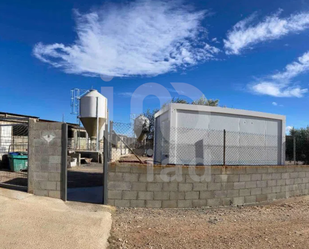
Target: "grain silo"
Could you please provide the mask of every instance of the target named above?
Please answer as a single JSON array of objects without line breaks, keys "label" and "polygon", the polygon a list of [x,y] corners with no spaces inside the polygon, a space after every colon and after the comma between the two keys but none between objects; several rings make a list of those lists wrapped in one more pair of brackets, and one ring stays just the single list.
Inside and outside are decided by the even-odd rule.
[{"label": "grain silo", "polygon": [[103,126],[107,120],[108,115],[107,110],[107,99],[96,90],[90,90],[87,94],[83,95],[80,99],[80,113],[79,117],[89,136],[92,144],[96,142],[97,151],[98,149],[98,142],[102,139],[103,131],[104,127]]}]

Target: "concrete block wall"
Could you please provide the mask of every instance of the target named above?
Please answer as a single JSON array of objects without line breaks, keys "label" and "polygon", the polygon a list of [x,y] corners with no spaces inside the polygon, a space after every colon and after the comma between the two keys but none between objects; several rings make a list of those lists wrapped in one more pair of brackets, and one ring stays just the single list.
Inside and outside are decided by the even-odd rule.
[{"label": "concrete block wall", "polygon": [[[302,195],[308,195],[309,191],[309,166],[231,166],[227,167],[219,166],[200,166],[196,167],[176,166],[176,168],[169,167],[171,172],[163,175],[162,172],[166,172],[167,167],[154,166],[151,170],[147,172],[147,166],[136,164],[112,164],[109,166],[108,183],[108,201],[110,205],[125,207],[180,208],[188,208],[208,206],[222,206],[251,204]],[[206,169],[205,179],[192,179],[190,172],[193,168],[197,176],[203,176]],[[175,169],[182,171],[179,178],[175,179]]]},{"label": "concrete block wall", "polygon": [[29,120],[29,159],[28,182],[28,192],[41,196],[46,196],[56,198],[61,198],[65,182],[63,176],[62,166],[63,162],[64,149],[66,154],[66,148],[63,148],[63,137],[63,127],[62,123],[42,122],[36,122],[33,120]]}]

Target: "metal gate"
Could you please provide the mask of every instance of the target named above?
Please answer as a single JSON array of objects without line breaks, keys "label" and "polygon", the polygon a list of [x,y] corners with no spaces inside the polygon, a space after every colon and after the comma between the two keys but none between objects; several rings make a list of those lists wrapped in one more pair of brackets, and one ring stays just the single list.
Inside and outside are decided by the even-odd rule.
[{"label": "metal gate", "polygon": [[28,137],[29,129],[29,118],[4,118],[0,117],[0,187],[4,187],[26,191],[27,191],[28,181],[28,147],[29,135]]}]

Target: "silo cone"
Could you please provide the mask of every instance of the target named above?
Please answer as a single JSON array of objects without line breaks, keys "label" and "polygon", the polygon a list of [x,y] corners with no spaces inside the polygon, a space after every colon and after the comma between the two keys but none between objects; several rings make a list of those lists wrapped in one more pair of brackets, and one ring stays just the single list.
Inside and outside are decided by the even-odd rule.
[{"label": "silo cone", "polygon": [[[89,136],[91,140],[95,140],[97,135],[97,118],[86,117],[80,118],[80,119]],[[106,121],[107,120],[103,118],[99,118],[99,137],[100,135],[100,130],[101,130],[103,126]]]},{"label": "silo cone", "polygon": [[98,117],[99,125],[98,129],[99,133],[99,140],[101,140],[100,134],[102,134],[100,131],[102,128],[107,119],[107,99],[102,95],[95,90],[89,90],[91,91],[81,97],[80,102],[80,119],[89,136],[91,140],[91,142],[95,141],[97,136],[97,115]]}]

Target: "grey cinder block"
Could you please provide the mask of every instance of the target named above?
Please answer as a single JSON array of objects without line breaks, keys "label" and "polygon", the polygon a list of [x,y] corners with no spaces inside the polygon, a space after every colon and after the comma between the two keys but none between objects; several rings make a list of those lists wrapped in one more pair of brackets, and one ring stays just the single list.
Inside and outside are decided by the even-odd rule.
[{"label": "grey cinder block", "polygon": [[185,192],[184,192],[172,191],[174,192],[169,192],[169,196],[170,200],[181,200],[185,199]]},{"label": "grey cinder block", "polygon": [[227,197],[227,194],[228,190],[216,190],[218,191],[214,191],[214,197],[216,198],[220,198]]},{"label": "grey cinder block", "polygon": [[245,187],[248,188],[256,188],[256,181],[249,181],[251,182],[246,182]]},{"label": "grey cinder block", "polygon": [[154,196],[154,193],[152,192],[145,192],[141,191],[139,192],[138,193],[138,199],[147,200],[152,200]]},{"label": "grey cinder block", "polygon": [[273,193],[277,193],[281,192],[281,186],[274,186],[273,188],[272,186],[272,191]]},{"label": "grey cinder block", "polygon": [[120,165],[116,165],[118,166],[116,168],[115,166],[116,172],[121,173],[127,173],[131,172],[131,166],[127,166],[123,165],[124,166]]},{"label": "grey cinder block", "polygon": [[[57,183],[55,182],[46,181],[44,184],[45,185],[45,189],[48,190],[57,190]],[[41,183],[42,185],[42,182]]]},{"label": "grey cinder block", "polygon": [[262,193],[262,189],[260,188],[254,188],[252,189],[251,190],[251,195],[258,195]]},{"label": "grey cinder block", "polygon": [[[193,183],[193,191],[207,190],[207,183],[205,182],[201,183]],[[213,183],[208,183],[211,184]]]},{"label": "grey cinder block", "polygon": [[146,200],[146,207],[151,208],[161,208],[162,206],[162,201],[154,200]]},{"label": "grey cinder block", "polygon": [[113,190],[109,190],[108,193],[108,198],[113,199],[121,199],[122,197],[122,191]]},{"label": "grey cinder block", "polygon": [[49,191],[48,196],[53,198],[57,198],[60,199],[61,198],[61,194],[60,191]]},{"label": "grey cinder block", "polygon": [[272,176],[271,174],[267,173],[263,174],[262,175],[262,180],[271,180]]},{"label": "grey cinder block", "polygon": [[197,191],[195,192],[185,192],[185,199],[188,200],[199,199],[199,192]]},{"label": "grey cinder block", "polygon": [[193,188],[193,184],[191,183],[179,183],[179,188],[178,186],[179,190],[180,191],[191,191]]},{"label": "grey cinder block", "polygon": [[249,189],[240,189],[239,192],[239,196],[250,196],[251,192],[251,190]]},{"label": "grey cinder block", "polygon": [[256,201],[259,202],[267,201],[267,197],[268,199],[267,194],[261,194],[256,196]]},{"label": "grey cinder block", "polygon": [[139,175],[136,173],[123,173],[123,180],[129,182],[137,182],[138,180]]},{"label": "grey cinder block", "polygon": [[131,190],[131,183],[129,182],[109,182],[108,185],[108,189],[113,190]]},{"label": "grey cinder block", "polygon": [[61,180],[61,176],[60,173],[59,173],[52,172],[48,173],[48,180],[51,181],[60,181]]},{"label": "grey cinder block", "polygon": [[279,179],[281,180],[277,180],[277,184],[278,186],[282,186],[285,185],[286,181],[285,179]]},{"label": "grey cinder block", "polygon": [[162,203],[162,208],[176,208],[177,206],[177,201],[175,200],[163,200]]},{"label": "grey cinder block", "polygon": [[178,200],[177,203],[179,208],[192,208],[192,200]]},{"label": "grey cinder block", "polygon": [[200,191],[200,199],[210,199],[214,198],[214,191]]},{"label": "grey cinder block", "polygon": [[253,203],[257,202],[257,200],[256,196],[245,196],[244,202],[247,204]]},{"label": "grey cinder block", "polygon": [[154,200],[168,200],[169,198],[169,192],[154,192]]},{"label": "grey cinder block", "polygon": [[158,183],[152,182],[154,183],[150,182],[148,183],[147,184],[147,191],[162,191],[163,185],[163,183]]},{"label": "grey cinder block", "polygon": [[109,199],[108,200],[108,205],[113,206],[115,206],[115,200]]},{"label": "grey cinder block", "polygon": [[262,180],[262,174],[252,174],[251,176],[251,180],[254,181],[258,181]]},{"label": "grey cinder block", "polygon": [[244,197],[234,197],[233,200],[233,205],[244,205]]},{"label": "grey cinder block", "polygon": [[48,191],[46,190],[34,189],[33,192],[34,195],[41,196],[48,196]]},{"label": "grey cinder block", "polygon": [[257,187],[262,188],[266,187],[267,185],[267,181],[266,180],[264,181],[257,181]]},{"label": "grey cinder block", "polygon": [[204,200],[193,200],[192,203],[192,207],[203,207],[207,205],[207,200],[206,199]]},{"label": "grey cinder block", "polygon": [[210,182],[208,185],[208,190],[221,190],[221,183],[216,183]]},{"label": "grey cinder block", "polygon": [[137,191],[123,191],[122,193],[122,197],[124,200],[128,199],[132,200],[137,199]]},{"label": "grey cinder block", "polygon": [[145,182],[135,182],[131,183],[131,189],[133,190],[142,191],[146,191],[147,183]]},{"label": "grey cinder block", "polygon": [[247,167],[246,168],[246,173],[251,174],[257,173],[257,167],[251,166]]},{"label": "grey cinder block", "polygon": [[228,190],[227,193],[227,197],[234,197],[239,196],[240,190],[235,189],[233,190]]},{"label": "grey cinder block", "polygon": [[34,172],[34,179],[37,180],[48,180],[48,172]]},{"label": "grey cinder block", "polygon": [[267,194],[267,200],[275,200],[276,198],[276,193],[270,193],[272,194]]},{"label": "grey cinder block", "polygon": [[238,175],[228,175],[227,182],[236,182],[240,181],[240,176]]},{"label": "grey cinder block", "polygon": [[272,173],[272,179],[277,179],[275,180],[279,179],[282,179],[282,177],[281,173]]},{"label": "grey cinder block", "polygon": [[239,176],[239,180],[240,182],[249,181],[251,180],[251,175],[249,174],[243,174],[245,175],[241,175]]},{"label": "grey cinder block", "polygon": [[122,207],[130,207],[130,201],[128,200],[115,200],[115,206]]},{"label": "grey cinder block", "polygon": [[234,189],[241,189],[245,188],[245,183],[247,182],[235,182],[234,185]]},{"label": "grey cinder block", "polygon": [[216,175],[214,176],[215,182],[227,182],[228,176],[229,175]]},{"label": "grey cinder block", "polygon": [[49,156],[49,163],[56,164],[60,164],[61,162],[61,156]]},{"label": "grey cinder block", "polygon": [[213,207],[214,206],[220,206],[221,204],[221,203],[220,199],[207,199],[207,206]]},{"label": "grey cinder block", "polygon": [[286,179],[286,185],[293,185],[295,181],[294,179]]},{"label": "grey cinder block", "polygon": [[130,200],[130,207],[145,207],[146,205],[145,200]]},{"label": "grey cinder block", "polygon": [[268,180],[267,185],[269,187],[276,186],[277,183],[276,180]]},{"label": "grey cinder block", "polygon": [[169,183],[163,183],[163,191],[178,191],[178,183],[176,182],[173,182]]},{"label": "grey cinder block", "polygon": [[122,173],[110,172],[109,172],[108,176],[108,180],[111,181],[123,181],[123,175]]}]

